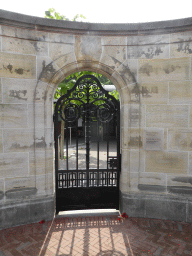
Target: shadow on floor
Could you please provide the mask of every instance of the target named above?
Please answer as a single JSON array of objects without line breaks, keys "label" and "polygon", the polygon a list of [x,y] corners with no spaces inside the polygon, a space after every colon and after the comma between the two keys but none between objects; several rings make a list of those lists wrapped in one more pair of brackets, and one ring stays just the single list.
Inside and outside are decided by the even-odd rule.
[{"label": "shadow on floor", "polygon": [[192,255],[192,229],[191,224],[179,222],[158,220],[154,219],[132,218],[118,220],[117,215],[104,215],[106,216],[72,217],[62,217],[56,218],[43,224],[38,223],[11,228],[0,231],[0,254],[8,256],[18,256],[22,255],[45,256],[43,255],[52,256],[59,255],[63,256],[68,255],[90,255],[101,256],[99,255],[109,256],[113,255],[118,256],[129,255],[133,256],[155,255],[153,256],[166,255]]}]

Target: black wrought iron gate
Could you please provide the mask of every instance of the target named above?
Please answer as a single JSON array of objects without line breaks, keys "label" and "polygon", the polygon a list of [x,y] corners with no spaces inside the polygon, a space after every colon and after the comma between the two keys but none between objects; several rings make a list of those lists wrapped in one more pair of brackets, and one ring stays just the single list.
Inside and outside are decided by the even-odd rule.
[{"label": "black wrought iron gate", "polygon": [[[119,209],[119,184],[120,162],[120,108],[119,102],[104,89],[97,78],[91,75],[84,75],[79,79],[71,90],[66,94],[60,97],[57,102],[55,108],[55,116],[54,121],[55,127],[55,173],[56,195],[56,212],[65,210],[80,209],[114,208]],[[64,134],[60,136],[60,130],[64,130]],[[62,136],[65,140],[60,141]]]}]

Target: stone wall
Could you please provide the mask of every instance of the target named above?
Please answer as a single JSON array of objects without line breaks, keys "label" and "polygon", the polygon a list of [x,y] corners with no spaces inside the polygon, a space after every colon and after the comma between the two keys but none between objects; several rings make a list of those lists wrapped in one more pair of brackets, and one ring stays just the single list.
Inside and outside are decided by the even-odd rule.
[{"label": "stone wall", "polygon": [[120,186],[121,195],[120,200],[120,209],[127,212],[129,216],[171,219],[192,222],[192,138],[192,93],[191,70],[192,40],[192,18],[166,22],[134,24],[94,24],[51,20],[17,14],[0,10],[0,228],[8,227],[37,221],[51,219],[54,215],[54,176],[53,153],[54,142],[53,137],[53,97],[58,84],[67,76],[77,71],[89,70],[103,74],[113,82],[120,94],[121,102],[121,144],[122,164]]}]

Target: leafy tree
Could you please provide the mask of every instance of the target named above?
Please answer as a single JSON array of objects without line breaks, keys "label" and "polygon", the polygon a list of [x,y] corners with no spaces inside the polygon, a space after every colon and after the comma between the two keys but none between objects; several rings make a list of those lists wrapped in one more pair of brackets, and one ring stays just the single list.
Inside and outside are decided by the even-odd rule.
[{"label": "leafy tree", "polygon": [[[54,19],[61,20],[65,20],[70,21],[70,19],[65,16],[60,14],[61,13],[55,12],[57,11],[53,8],[49,8],[48,11],[45,11],[45,18]],[[71,21],[78,21],[78,19],[81,19],[80,21],[82,21],[82,19],[87,19],[86,18],[86,17],[81,14],[76,14]]]}]

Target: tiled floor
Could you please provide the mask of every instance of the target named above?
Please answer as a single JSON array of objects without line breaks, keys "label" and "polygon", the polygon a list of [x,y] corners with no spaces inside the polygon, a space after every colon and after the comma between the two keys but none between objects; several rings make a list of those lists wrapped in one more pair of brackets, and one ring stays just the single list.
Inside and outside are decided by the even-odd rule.
[{"label": "tiled floor", "polygon": [[2,230],[0,232],[0,256],[14,256],[29,255],[33,256],[76,255],[93,255],[97,256],[101,255],[110,256],[110,255],[119,256],[127,255],[136,256],[152,255],[156,256],[163,255],[167,256],[172,255],[192,255],[192,224],[170,221],[165,221],[152,219],[134,218],[130,218],[118,220],[117,216],[113,215],[105,215],[107,216],[75,217],[63,217],[57,218],[52,221],[46,222],[43,224],[38,223]]}]

